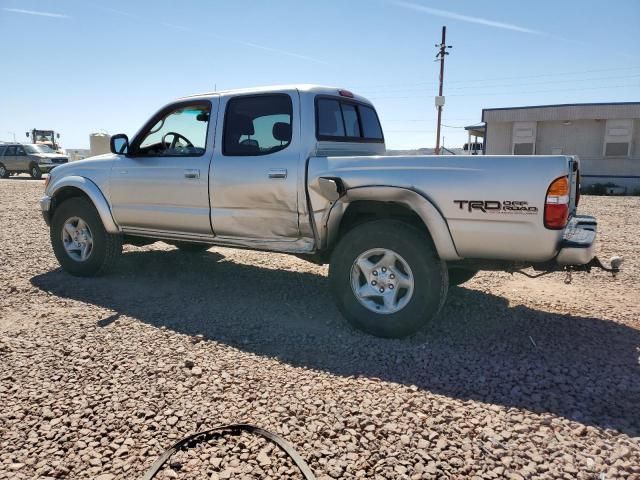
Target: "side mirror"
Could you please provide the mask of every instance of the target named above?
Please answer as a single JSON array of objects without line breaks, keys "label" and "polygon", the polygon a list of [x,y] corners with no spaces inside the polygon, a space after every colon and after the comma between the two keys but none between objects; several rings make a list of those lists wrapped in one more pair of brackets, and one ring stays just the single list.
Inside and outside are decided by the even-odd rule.
[{"label": "side mirror", "polygon": [[26,137],[29,138],[30,134],[29,132],[26,132]]},{"label": "side mirror", "polygon": [[58,133],[57,132],[56,136],[59,140],[60,137],[60,134]]},{"label": "side mirror", "polygon": [[117,154],[127,154],[129,147],[129,140],[127,134],[116,134],[110,138],[110,149],[112,153]]}]

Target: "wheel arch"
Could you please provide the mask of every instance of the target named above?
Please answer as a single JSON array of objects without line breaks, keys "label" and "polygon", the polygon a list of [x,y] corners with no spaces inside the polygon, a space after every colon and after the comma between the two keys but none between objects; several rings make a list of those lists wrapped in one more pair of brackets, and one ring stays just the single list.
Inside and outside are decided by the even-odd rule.
[{"label": "wheel arch", "polygon": [[119,233],[120,231],[112,216],[110,206],[100,188],[90,180],[84,177],[76,176],[68,176],[56,181],[47,188],[47,193],[52,199],[49,211],[49,218],[52,218],[56,208],[66,199],[74,197],[83,197],[88,199],[96,209],[103,224],[105,229],[109,233]]},{"label": "wheel arch", "polygon": [[328,216],[326,227],[327,236],[326,241],[327,248],[331,249],[348,230],[367,220],[387,218],[398,219],[423,229],[430,238],[440,258],[444,260],[460,260],[450,233],[448,225],[440,212],[427,198],[416,191],[401,187],[381,186],[368,186],[349,189],[334,203]]}]

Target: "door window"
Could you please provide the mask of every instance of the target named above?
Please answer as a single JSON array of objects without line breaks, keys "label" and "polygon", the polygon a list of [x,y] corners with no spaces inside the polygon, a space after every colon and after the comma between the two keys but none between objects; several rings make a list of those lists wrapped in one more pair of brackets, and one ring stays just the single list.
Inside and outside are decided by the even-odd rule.
[{"label": "door window", "polygon": [[161,113],[152,123],[140,137],[139,145],[135,145],[132,150],[136,156],[202,156],[206,150],[207,132],[210,119],[211,106],[209,102],[202,102],[180,106]]},{"label": "door window", "polygon": [[227,156],[253,156],[270,154],[284,149],[291,143],[292,133],[292,105],[291,98],[285,94],[270,94],[238,97],[230,99],[226,109],[223,138],[223,154]]},{"label": "door window", "polygon": [[17,146],[19,147],[16,147],[16,156],[22,156],[26,155],[25,149],[21,146]]},{"label": "door window", "polygon": [[15,156],[16,154],[16,147],[14,146],[10,146],[6,148],[5,156]]}]

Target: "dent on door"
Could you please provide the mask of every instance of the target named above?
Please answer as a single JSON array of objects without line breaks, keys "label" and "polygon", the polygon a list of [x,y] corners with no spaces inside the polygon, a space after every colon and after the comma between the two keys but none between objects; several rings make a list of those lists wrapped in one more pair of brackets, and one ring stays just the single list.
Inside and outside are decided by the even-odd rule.
[{"label": "dent on door", "polygon": [[[245,204],[246,208],[236,208],[212,207],[212,214],[214,229],[217,235],[233,237],[244,237],[266,239],[294,239],[298,237],[298,211],[297,198],[291,195],[291,188],[297,188],[296,179],[288,177],[272,177],[267,171],[262,183],[245,183],[219,188],[211,195],[214,197],[223,195],[229,205],[235,205]],[[267,181],[269,186],[265,188]]]},{"label": "dent on door", "polygon": [[292,113],[298,111],[298,98],[295,92],[258,95],[240,95],[230,98],[220,110],[225,113],[219,138],[221,149],[214,156],[211,173],[211,183],[212,223],[215,234],[221,237],[272,241],[295,241],[299,236],[298,214],[299,168],[300,155],[295,139],[299,137],[298,117]]}]

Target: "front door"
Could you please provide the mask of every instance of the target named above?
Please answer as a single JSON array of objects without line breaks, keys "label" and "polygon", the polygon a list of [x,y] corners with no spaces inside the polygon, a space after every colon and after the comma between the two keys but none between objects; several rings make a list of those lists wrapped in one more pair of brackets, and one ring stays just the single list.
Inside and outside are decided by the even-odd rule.
[{"label": "front door", "polygon": [[243,239],[294,241],[299,237],[298,208],[300,145],[300,127],[294,120],[294,112],[299,112],[299,100],[297,91],[252,95],[239,95],[228,98],[220,110],[225,112],[222,131],[217,135],[220,148],[216,148],[210,176],[211,206],[211,221],[216,236]]},{"label": "front door", "polygon": [[5,151],[4,157],[2,159],[3,163],[8,171],[12,171],[26,170],[18,166],[18,161],[16,155],[16,146],[8,146]]},{"label": "front door", "polygon": [[213,150],[217,99],[180,102],[165,108],[155,115],[132,142],[128,152],[114,161],[111,174],[111,197],[113,214],[117,223],[126,230],[142,232],[171,232],[212,235],[209,213],[208,173]]}]

